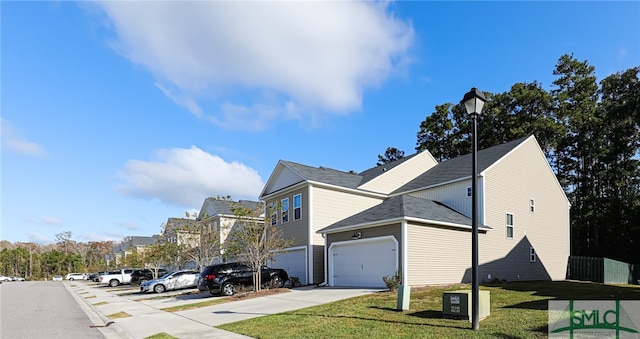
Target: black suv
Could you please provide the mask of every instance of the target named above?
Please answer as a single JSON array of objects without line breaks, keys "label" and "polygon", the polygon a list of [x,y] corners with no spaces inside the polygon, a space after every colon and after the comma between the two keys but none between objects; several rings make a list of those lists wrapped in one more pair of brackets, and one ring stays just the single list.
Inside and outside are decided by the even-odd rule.
[{"label": "black suv", "polygon": [[[153,276],[153,272],[155,271],[148,269],[136,269],[138,270],[134,270],[131,274],[131,283],[134,284],[139,285],[143,282],[154,279]],[[165,269],[159,269],[158,272],[158,278],[162,277],[163,276],[168,273],[169,273],[169,271]]]},{"label": "black suv", "polygon": [[[253,286],[253,273],[251,268],[246,265],[238,263],[226,263],[210,266],[206,266],[203,270],[198,285],[199,291],[207,291],[215,295],[223,295],[228,296],[234,294],[235,290],[234,286],[242,285],[243,286]],[[285,282],[289,279],[287,272],[282,269],[270,268],[266,266],[261,266],[261,282],[266,285],[268,284],[272,287],[277,288],[283,287]]]}]

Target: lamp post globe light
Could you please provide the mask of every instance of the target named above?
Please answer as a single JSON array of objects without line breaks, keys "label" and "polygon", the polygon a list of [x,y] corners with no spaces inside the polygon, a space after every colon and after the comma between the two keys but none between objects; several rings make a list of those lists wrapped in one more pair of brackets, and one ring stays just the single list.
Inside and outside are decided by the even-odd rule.
[{"label": "lamp post globe light", "polygon": [[486,100],[483,93],[474,87],[464,95],[462,102],[465,106],[466,112],[470,115],[472,122],[471,132],[472,136],[472,174],[471,178],[472,184],[472,330],[479,330],[479,288],[478,265],[478,210],[477,187],[477,119],[481,112]]}]

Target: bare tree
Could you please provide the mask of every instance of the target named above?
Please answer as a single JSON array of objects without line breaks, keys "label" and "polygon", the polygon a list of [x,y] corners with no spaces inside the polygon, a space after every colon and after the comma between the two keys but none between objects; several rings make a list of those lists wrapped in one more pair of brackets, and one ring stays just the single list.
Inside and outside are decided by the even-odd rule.
[{"label": "bare tree", "polygon": [[237,220],[230,232],[229,238],[225,243],[225,256],[233,256],[252,268],[253,274],[254,291],[260,291],[262,283],[260,271],[262,266],[275,256],[277,252],[291,245],[293,240],[282,238],[283,231],[272,225],[271,220],[274,216],[273,212],[278,210],[278,206],[274,204],[265,209],[260,204],[255,210],[235,203],[233,210]]},{"label": "bare tree", "polygon": [[[183,243],[185,256],[195,262],[197,269],[202,270],[204,266],[208,265],[212,260],[220,255],[220,228],[209,227],[203,220],[199,221],[193,221],[181,229],[183,236],[187,238]],[[206,216],[202,219],[206,220]]]}]

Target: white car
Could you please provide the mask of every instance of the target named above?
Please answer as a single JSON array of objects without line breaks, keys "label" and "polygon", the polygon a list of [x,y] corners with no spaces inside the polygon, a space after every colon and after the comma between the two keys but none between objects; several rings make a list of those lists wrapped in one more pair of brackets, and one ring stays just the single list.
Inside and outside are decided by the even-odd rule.
[{"label": "white car", "polygon": [[59,282],[63,281],[63,277],[60,275],[55,275],[52,277],[52,281],[61,281]]},{"label": "white car", "polygon": [[74,280],[86,280],[87,276],[86,274],[82,273],[70,273],[65,276],[65,280],[73,281]]},{"label": "white car", "polygon": [[5,277],[7,276],[0,275],[0,282],[5,281],[9,281],[12,279],[9,277]]},{"label": "white car", "polygon": [[193,270],[182,270],[170,273],[169,273],[158,279],[151,280],[141,283],[140,288],[140,293],[150,292],[161,293],[165,291],[186,288],[196,288],[200,277],[200,272]]}]

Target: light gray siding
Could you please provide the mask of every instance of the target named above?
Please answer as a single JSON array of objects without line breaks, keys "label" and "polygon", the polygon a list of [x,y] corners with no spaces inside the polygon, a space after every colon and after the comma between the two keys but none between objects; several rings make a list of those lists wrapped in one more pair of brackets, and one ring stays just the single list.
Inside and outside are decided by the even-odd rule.
[{"label": "light gray siding", "polygon": [[265,192],[265,194],[271,193],[290,186],[296,183],[303,181],[304,179],[287,167],[283,165],[279,164],[277,167],[276,171],[273,175],[274,180],[268,188],[268,192]]},{"label": "light gray siding", "polygon": [[[413,192],[409,195],[441,202],[453,209],[468,217],[471,217],[471,198],[467,194],[468,188],[471,187],[471,180],[467,179],[446,184],[420,191]],[[482,199],[479,199],[479,205],[478,209],[479,213],[478,220],[483,224],[484,217]],[[478,181],[478,196],[483,197],[483,192],[482,177]]]}]

